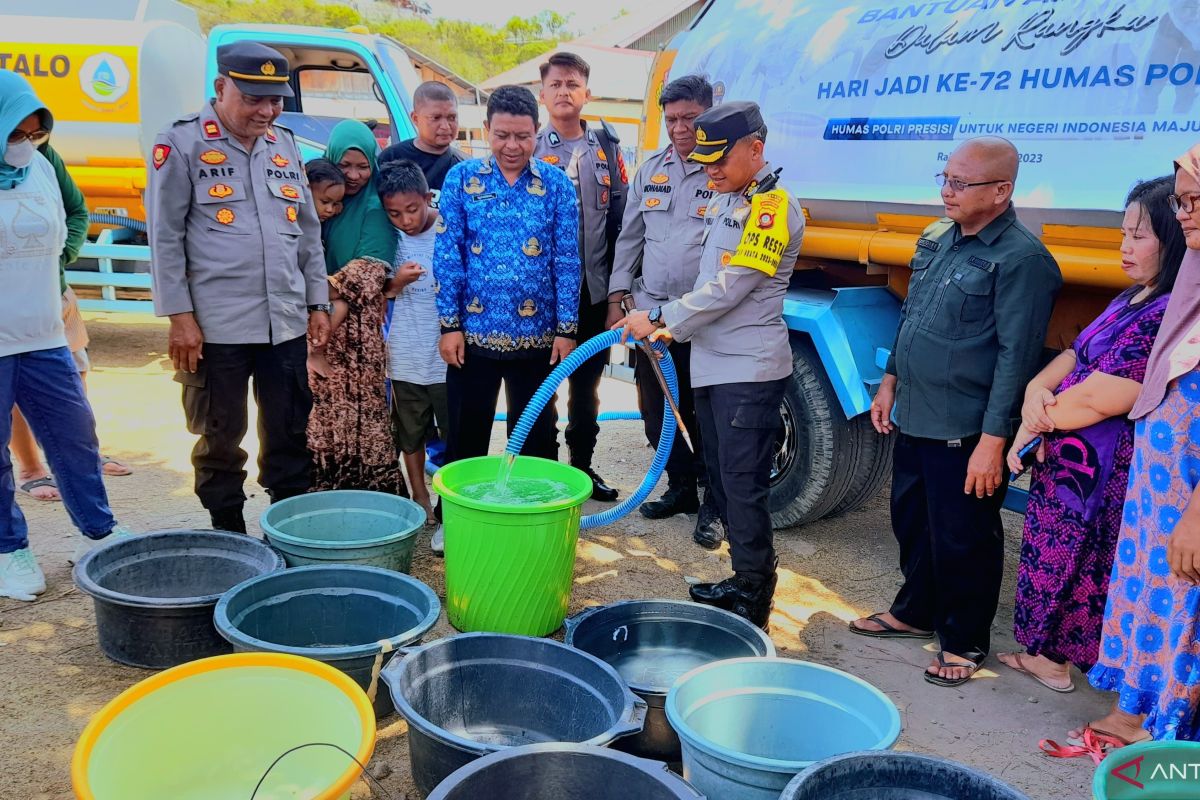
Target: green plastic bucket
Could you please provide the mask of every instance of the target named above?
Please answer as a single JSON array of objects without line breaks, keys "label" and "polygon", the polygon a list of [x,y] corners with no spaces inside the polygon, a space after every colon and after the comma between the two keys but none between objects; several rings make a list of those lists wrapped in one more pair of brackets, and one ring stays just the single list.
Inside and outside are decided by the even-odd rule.
[{"label": "green plastic bucket", "polygon": [[457,461],[438,469],[432,487],[442,497],[445,542],[446,604],[449,621],[459,630],[545,636],[561,626],[569,606],[582,505],[592,492],[592,482],[586,474],[566,464],[534,457],[518,456],[512,470],[512,478],[544,478],[567,485],[567,497],[548,503],[509,505],[462,497],[457,488],[495,479],[504,456],[487,456]]}]

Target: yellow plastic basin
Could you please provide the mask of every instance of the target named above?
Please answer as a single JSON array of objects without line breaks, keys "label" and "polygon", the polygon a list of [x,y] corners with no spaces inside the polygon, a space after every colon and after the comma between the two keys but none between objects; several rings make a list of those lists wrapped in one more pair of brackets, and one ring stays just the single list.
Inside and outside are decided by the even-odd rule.
[{"label": "yellow plastic basin", "polygon": [[134,685],[106,705],[88,724],[75,748],[72,764],[72,784],[77,800],[247,800],[275,760],[283,755],[259,788],[254,800],[335,800],[346,796],[362,770],[348,756],[329,746],[306,747],[284,756],[290,749],[312,743],[336,744],[365,765],[372,755],[376,734],[374,711],[364,692],[347,675],[321,662],[288,654],[244,653],[202,659],[161,672]]}]

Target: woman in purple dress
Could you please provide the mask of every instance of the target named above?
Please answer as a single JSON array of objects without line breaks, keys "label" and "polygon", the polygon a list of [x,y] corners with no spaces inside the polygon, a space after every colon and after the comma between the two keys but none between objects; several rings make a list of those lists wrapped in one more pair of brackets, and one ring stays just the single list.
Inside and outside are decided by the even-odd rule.
[{"label": "woman in purple dress", "polygon": [[1028,384],[1021,425],[1008,459],[1011,469],[1020,472],[1019,450],[1040,434],[1042,440],[1032,472],[1016,591],[1015,635],[1026,651],[998,654],[1001,662],[1057,692],[1072,692],[1071,663],[1086,672],[1097,660],[1103,616],[1133,451],[1133,423],[1126,418],[1139,393],[1151,351],[1186,248],[1182,232],[1167,204],[1175,179],[1164,177],[1140,184],[1129,194],[1122,227],[1122,269],[1135,282],[1078,336],[1071,349],[1063,352]]}]

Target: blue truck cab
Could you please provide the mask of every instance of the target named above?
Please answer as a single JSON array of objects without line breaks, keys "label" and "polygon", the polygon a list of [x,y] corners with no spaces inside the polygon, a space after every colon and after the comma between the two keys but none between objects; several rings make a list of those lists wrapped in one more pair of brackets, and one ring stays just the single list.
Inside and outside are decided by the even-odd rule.
[{"label": "blue truck cab", "polygon": [[323,153],[331,128],[344,119],[360,119],[370,126],[382,147],[415,135],[409,116],[412,93],[420,81],[406,52],[390,38],[352,30],[274,25],[221,25],[213,28],[208,37],[206,85],[209,98],[213,95],[212,80],[217,75],[216,52],[220,46],[239,41],[256,41],[277,49],[289,59],[292,71],[291,85],[296,97],[287,100],[279,121],[296,135],[306,160]]}]

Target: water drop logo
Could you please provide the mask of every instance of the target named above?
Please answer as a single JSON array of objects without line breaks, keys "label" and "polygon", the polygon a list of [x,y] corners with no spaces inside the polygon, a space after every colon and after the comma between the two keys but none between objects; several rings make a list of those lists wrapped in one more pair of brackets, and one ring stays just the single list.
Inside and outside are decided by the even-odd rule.
[{"label": "water drop logo", "polygon": [[117,88],[116,79],[115,74],[107,60],[100,62],[92,77],[92,86],[94,91],[101,96],[110,97]]},{"label": "water drop logo", "polygon": [[110,53],[101,52],[91,56],[83,62],[79,71],[79,78],[82,91],[92,100],[100,104],[110,105],[119,102],[128,92],[131,82],[130,71],[124,60]]}]

